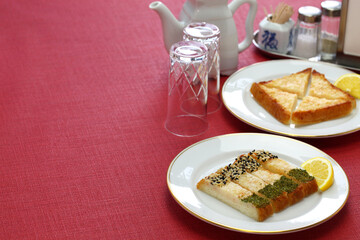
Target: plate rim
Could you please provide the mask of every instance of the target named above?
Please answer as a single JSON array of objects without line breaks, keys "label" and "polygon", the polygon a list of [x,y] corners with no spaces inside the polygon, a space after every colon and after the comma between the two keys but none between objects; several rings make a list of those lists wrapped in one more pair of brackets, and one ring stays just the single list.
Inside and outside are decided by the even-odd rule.
[{"label": "plate rim", "polygon": [[[323,151],[316,147],[312,145],[296,139],[285,136],[271,134],[269,133],[253,133],[233,133],[215,136],[213,137],[207,138],[190,145],[179,152],[169,165],[167,173],[167,186],[170,193],[175,201],[186,211],[195,217],[205,222],[218,227],[228,230],[252,234],[264,235],[268,235],[285,234],[297,232],[309,229],[322,224],[331,219],[339,213],[343,209],[347,202],[350,195],[350,186],[348,178],[345,172],[339,163],[329,155]],[[232,227],[206,218],[196,213],[190,209],[177,198],[172,190],[171,185],[171,181],[170,177],[173,167],[176,162],[184,153],[190,149],[206,142],[211,141],[218,138],[234,137],[241,136],[245,136],[247,135],[255,135],[282,138],[287,140],[296,142],[298,144],[302,144],[315,150],[323,154],[328,157],[333,161],[334,161],[344,177],[346,184],[347,189],[346,196],[341,204],[337,210],[330,215],[324,219],[320,221],[310,224],[306,226],[288,230],[280,230],[268,231],[245,229]]]},{"label": "plate rim", "polygon": [[[349,134],[356,132],[360,130],[360,126],[350,130],[331,134],[309,134],[291,133],[284,131],[280,131],[272,129],[268,127],[264,127],[253,123],[236,114],[228,105],[224,97],[225,88],[229,83],[235,75],[252,67],[256,67],[259,65],[270,64],[276,62],[300,62],[308,64],[318,64],[327,66],[335,68],[339,68],[345,70],[349,72],[354,73],[353,71],[349,70],[337,65],[331,63],[323,62],[315,62],[307,60],[299,59],[279,59],[277,60],[271,60],[260,62],[254,63],[250,65],[242,67],[227,78],[223,85],[221,93],[221,97],[223,104],[228,111],[235,117],[245,123],[251,126],[269,133],[275,133],[280,135],[293,137],[304,138],[319,138],[334,137],[341,136]],[[356,100],[358,104],[358,100],[356,99]]]}]

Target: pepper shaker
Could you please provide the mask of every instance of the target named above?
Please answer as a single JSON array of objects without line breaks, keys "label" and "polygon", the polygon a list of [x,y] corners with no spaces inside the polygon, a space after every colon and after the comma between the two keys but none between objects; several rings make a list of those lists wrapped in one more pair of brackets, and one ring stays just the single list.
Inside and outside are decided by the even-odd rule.
[{"label": "pepper shaker", "polygon": [[321,9],[311,6],[305,6],[298,9],[298,18],[297,23],[295,28],[294,39],[294,49],[292,54],[299,57],[306,58],[310,58],[319,56],[320,44],[321,22]]},{"label": "pepper shaker", "polygon": [[335,59],[336,55],[339,30],[341,10],[342,3],[337,1],[325,1],[321,3],[322,11],[322,19],[321,42],[321,59],[326,61],[330,61]]}]

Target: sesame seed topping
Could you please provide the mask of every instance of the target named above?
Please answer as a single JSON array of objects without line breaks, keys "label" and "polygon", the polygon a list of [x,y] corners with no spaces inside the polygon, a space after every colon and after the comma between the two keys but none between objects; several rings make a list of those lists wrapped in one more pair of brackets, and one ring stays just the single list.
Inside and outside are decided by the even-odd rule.
[{"label": "sesame seed topping", "polygon": [[261,150],[253,150],[247,154],[243,154],[235,158],[234,162],[229,164],[210,176],[206,177],[212,185],[216,185],[223,186],[230,182],[230,181],[234,181],[238,180],[240,175],[247,173],[245,172],[251,173],[258,170],[261,164],[257,161],[264,162],[272,158],[276,158],[278,157],[272,154],[267,151]]},{"label": "sesame seed topping", "polygon": [[261,150],[254,150],[250,152],[249,155],[256,157],[259,161],[264,162],[269,161],[267,160],[278,158],[278,156],[274,155],[271,153],[267,151]]}]

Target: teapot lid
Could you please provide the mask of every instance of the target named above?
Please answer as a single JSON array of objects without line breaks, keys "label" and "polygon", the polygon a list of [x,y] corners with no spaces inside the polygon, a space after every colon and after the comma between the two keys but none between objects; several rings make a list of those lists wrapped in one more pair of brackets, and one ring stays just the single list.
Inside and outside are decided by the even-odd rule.
[{"label": "teapot lid", "polygon": [[193,22],[195,23],[191,23],[186,26],[183,31],[184,35],[194,38],[205,39],[210,38],[217,37],[220,35],[220,31],[218,27],[216,25],[204,22]]}]

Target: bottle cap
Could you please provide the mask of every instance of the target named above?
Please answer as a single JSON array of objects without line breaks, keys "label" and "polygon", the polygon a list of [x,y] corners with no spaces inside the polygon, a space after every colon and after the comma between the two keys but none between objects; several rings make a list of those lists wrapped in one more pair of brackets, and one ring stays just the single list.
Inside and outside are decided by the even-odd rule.
[{"label": "bottle cap", "polygon": [[322,10],[322,14],[325,16],[334,17],[339,17],[341,13],[341,11],[342,3],[337,1],[325,1],[321,3]]},{"label": "bottle cap", "polygon": [[321,22],[321,15],[322,13],[320,9],[316,7],[310,6],[305,6],[298,9],[298,19],[301,21],[308,23],[316,23]]}]

